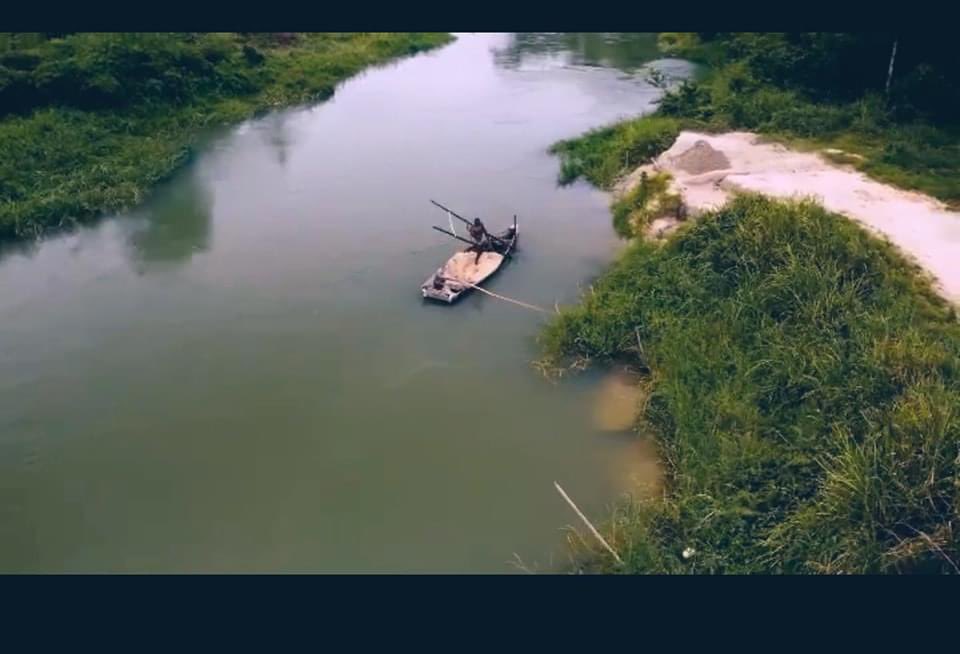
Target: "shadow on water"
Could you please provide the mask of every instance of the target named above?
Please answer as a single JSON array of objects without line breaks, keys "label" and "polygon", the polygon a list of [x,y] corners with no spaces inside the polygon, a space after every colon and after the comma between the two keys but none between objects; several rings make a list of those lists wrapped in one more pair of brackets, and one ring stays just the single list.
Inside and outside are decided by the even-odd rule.
[{"label": "shadow on water", "polygon": [[27,239],[20,241],[12,241],[0,243],[0,262],[3,262],[5,259],[19,255],[25,257],[30,258],[39,250],[43,243],[43,239]]},{"label": "shadow on water", "polygon": [[645,64],[662,56],[657,47],[656,33],[517,33],[512,35],[507,47],[493,50],[494,59],[498,66],[509,69],[519,69],[526,60],[540,57],[563,58],[568,65],[610,67],[631,73]]},{"label": "shadow on water", "polygon": [[211,246],[213,198],[210,190],[195,171],[190,171],[175,183],[164,185],[157,190],[148,205],[131,216],[129,242],[131,258],[138,271],[143,272],[154,264],[179,264],[188,262],[195,254],[209,250]]}]

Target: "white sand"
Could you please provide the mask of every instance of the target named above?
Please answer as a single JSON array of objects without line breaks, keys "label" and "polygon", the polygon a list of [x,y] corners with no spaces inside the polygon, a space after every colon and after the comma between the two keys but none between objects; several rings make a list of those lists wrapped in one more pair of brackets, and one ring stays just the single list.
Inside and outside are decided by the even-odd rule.
[{"label": "white sand", "polygon": [[442,271],[442,276],[448,279],[477,284],[483,281],[497,269],[503,260],[503,255],[498,253],[486,251],[480,254],[479,262],[475,252],[459,252],[453,255],[445,265]]},{"label": "white sand", "polygon": [[[676,142],[651,165],[635,171],[618,186],[621,191],[637,183],[641,170],[667,170],[674,178],[674,186],[683,196],[691,214],[722,205],[734,190],[742,189],[780,197],[813,197],[829,210],[846,215],[878,234],[887,238],[932,275],[939,291],[951,301],[960,303],[960,213],[950,211],[940,202],[922,194],[903,190],[874,181],[853,169],[836,165],[815,154],[793,151],[781,145],[758,143],[758,135],[741,132],[712,135],[684,131],[680,134]],[[728,169],[691,174],[681,169],[673,159],[686,152],[700,139],[724,154],[730,164]]]}]

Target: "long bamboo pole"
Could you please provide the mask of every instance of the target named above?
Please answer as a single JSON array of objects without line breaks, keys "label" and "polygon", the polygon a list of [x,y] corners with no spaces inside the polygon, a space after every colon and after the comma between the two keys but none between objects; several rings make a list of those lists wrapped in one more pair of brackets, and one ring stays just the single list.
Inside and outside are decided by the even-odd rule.
[{"label": "long bamboo pole", "polygon": [[446,234],[456,239],[473,246],[477,245],[473,241],[463,238],[449,231],[437,226],[432,226],[432,228],[438,231]]},{"label": "long bamboo pole", "polygon": [[895,38],[893,45],[888,69],[888,73],[885,88],[885,94],[889,96],[893,73],[898,42],[898,38]]},{"label": "long bamboo pole", "polygon": [[609,544],[580,510],[559,484],[555,480],[554,484],[557,490],[566,501],[590,530],[597,539],[615,559],[619,564],[623,565],[623,561],[615,550]]}]

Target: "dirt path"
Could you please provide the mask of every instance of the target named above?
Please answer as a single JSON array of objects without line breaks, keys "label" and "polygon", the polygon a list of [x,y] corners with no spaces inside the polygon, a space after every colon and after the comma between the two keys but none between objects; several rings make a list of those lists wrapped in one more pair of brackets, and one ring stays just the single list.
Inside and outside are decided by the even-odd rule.
[{"label": "dirt path", "polygon": [[903,190],[874,181],[860,172],[831,163],[816,154],[793,151],[781,145],[758,143],[758,135],[742,132],[714,135],[683,131],[670,149],[662,154],[653,164],[636,170],[618,186],[619,190],[632,187],[637,181],[642,170],[666,170],[673,175],[675,188],[682,193],[692,214],[724,204],[732,191],[742,189],[779,197],[813,197],[829,210],[849,216],[878,234],[886,237],[933,276],[940,292],[952,302],[960,303],[960,213],[950,211],[940,202],[922,194]]}]

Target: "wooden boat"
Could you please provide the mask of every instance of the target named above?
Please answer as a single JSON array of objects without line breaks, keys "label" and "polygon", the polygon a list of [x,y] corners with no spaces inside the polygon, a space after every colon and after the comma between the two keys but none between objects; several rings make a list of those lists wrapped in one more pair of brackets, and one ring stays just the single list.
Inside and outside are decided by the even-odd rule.
[{"label": "wooden boat", "polygon": [[[481,252],[479,259],[473,246],[456,253],[442,266],[424,282],[421,288],[424,298],[450,303],[454,302],[463,294],[493,275],[511,255],[515,247],[519,235],[516,215],[513,225],[491,239],[493,250]],[[462,241],[466,240],[442,229],[434,228],[449,234]]]}]

